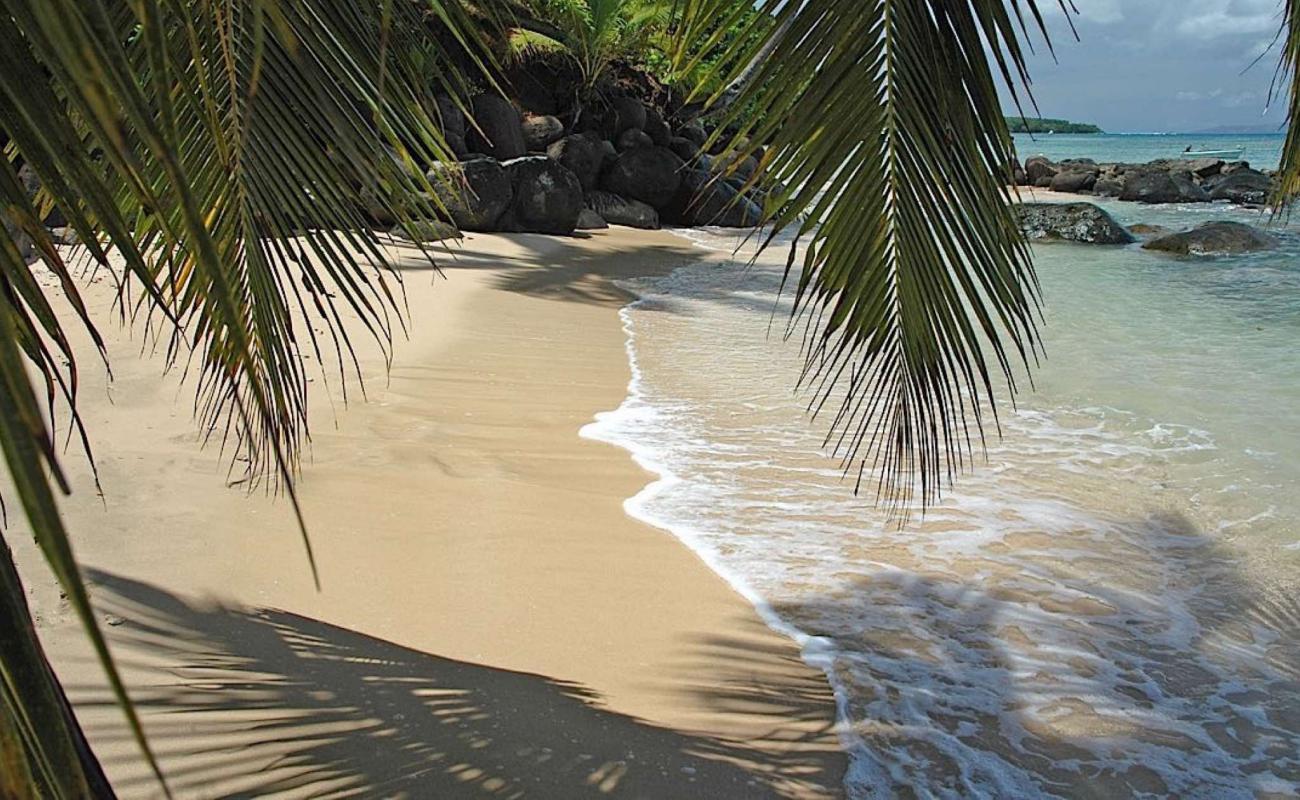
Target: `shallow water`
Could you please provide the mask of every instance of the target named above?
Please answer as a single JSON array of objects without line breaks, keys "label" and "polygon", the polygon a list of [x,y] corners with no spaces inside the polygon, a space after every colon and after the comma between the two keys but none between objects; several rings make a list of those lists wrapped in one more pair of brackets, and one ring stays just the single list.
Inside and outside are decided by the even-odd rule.
[{"label": "shallow water", "polygon": [[1131,134],[1013,134],[1015,148],[1021,160],[1036,154],[1043,154],[1054,160],[1069,158],[1090,158],[1099,163],[1112,162],[1142,163],[1165,158],[1176,158],[1188,147],[1198,150],[1244,148],[1242,158],[1258,169],[1277,169],[1285,136],[1281,134]]},{"label": "shallow water", "polygon": [[[676,533],[804,647],[807,658],[827,670],[841,703],[843,737],[853,762],[847,784],[852,797],[1062,796],[1111,798],[1146,796],[1223,797],[1294,796],[1300,783],[1300,360],[1300,232],[1282,231],[1283,250],[1254,256],[1186,261],[1124,247],[1042,245],[1035,251],[1046,302],[1044,333],[1048,357],[1015,412],[1004,406],[1004,434],[929,514],[900,528],[852,490],[791,387],[801,361],[797,344],[781,341],[778,253],[752,267],[696,265],[633,286],[644,298],[623,311],[635,375],[627,402],[588,427],[583,434],[621,444],[663,477],[627,503],[630,512]],[[1184,227],[1211,217],[1261,222],[1257,214],[1222,206],[1150,207],[1105,202],[1121,221]],[[695,232],[700,246],[732,250],[735,234]]]}]

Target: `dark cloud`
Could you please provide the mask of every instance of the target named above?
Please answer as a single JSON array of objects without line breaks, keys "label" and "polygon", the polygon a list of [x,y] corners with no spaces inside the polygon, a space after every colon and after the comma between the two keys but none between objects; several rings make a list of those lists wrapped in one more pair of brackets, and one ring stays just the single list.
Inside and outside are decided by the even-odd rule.
[{"label": "dark cloud", "polygon": [[[1034,95],[1042,115],[1093,122],[1110,131],[1189,131],[1223,125],[1280,125],[1285,116],[1285,104],[1275,100],[1267,110],[1267,99],[1278,58],[1277,46],[1269,50],[1281,23],[1280,0],[1074,0],[1080,14],[1072,16],[1080,40],[1075,42],[1066,19],[1057,9],[1045,14],[1057,58],[1054,62],[1039,37],[1032,40],[1036,51],[1030,64]],[[1056,0],[1038,0],[1046,11]],[[1008,111],[1014,108],[1005,92]]]}]

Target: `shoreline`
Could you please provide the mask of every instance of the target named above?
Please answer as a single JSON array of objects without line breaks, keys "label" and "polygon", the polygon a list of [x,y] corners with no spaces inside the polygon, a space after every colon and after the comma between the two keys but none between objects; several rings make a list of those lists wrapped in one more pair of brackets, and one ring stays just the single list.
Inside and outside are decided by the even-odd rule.
[{"label": "shoreline", "polygon": [[[620,449],[575,435],[584,424],[623,401],[630,370],[618,311],[632,299],[613,280],[664,271],[705,255],[670,233],[617,229],[594,237],[472,236],[442,263],[449,277],[431,290],[420,272],[407,273],[412,338],[399,344],[387,386],[369,349],[361,355],[371,397],[332,417],[322,396],[313,408],[314,433],[299,484],[326,590],[316,595],[285,503],[222,488],[211,479],[223,464],[195,448],[188,406],[153,358],[132,360],[130,336],[105,323],[117,378],[110,403],[101,403],[99,375],[88,381],[81,408],[97,448],[108,509],[89,492],[75,452],[64,457],[77,489],[65,512],[114,649],[178,798],[235,792],[440,791],[451,796],[517,788],[535,797],[588,795],[840,797],[846,760],[835,733],[835,701],[824,678],[691,548],[625,513],[622,504],[652,480]],[[122,796],[155,796],[75,627],[45,585],[30,591],[42,638]],[[452,741],[423,714],[456,717]],[[29,585],[37,573],[30,545],[18,542]],[[451,696],[476,708],[475,715],[441,709]],[[364,663],[411,666],[400,677]],[[404,685],[437,676],[419,693]],[[340,703],[317,703],[312,686]],[[480,754],[464,737],[488,741]]]}]

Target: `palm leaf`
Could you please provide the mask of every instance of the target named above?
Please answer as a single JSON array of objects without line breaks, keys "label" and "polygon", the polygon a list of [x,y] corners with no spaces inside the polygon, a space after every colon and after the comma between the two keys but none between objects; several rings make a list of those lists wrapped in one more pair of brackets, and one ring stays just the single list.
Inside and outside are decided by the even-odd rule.
[{"label": "palm leaf", "polygon": [[[484,64],[476,33],[458,4],[396,0],[367,6],[324,0],[282,3],[265,0],[3,0],[0,27],[6,46],[0,54],[0,125],[9,137],[9,156],[31,167],[101,263],[108,257],[98,237],[122,255],[122,309],[158,311],[175,325],[166,353],[195,372],[196,410],[203,431],[228,443],[253,482],[266,477],[290,496],[298,449],[308,433],[303,348],[323,356],[314,328],[327,330],[341,384],[354,361],[341,309],[349,308],[384,349],[401,314],[400,290],[360,196],[402,225],[435,211],[426,179],[413,165],[447,157],[448,150],[425,112],[434,89],[464,95],[464,64]],[[61,396],[75,416],[76,361],[59,324],[14,242],[28,235],[94,336],[76,289],[6,160],[0,172],[8,225],[0,246],[0,445],[33,535],[80,618],[147,754],[143,734],[98,628],[54,498],[67,489],[28,368],[45,384],[48,403]],[[6,641],[26,641],[26,648],[5,646],[0,665],[4,757],[24,753],[29,793],[59,797],[103,796],[71,714],[52,715],[62,697],[36,642],[7,549],[0,540],[6,610],[15,609]],[[127,300],[132,285],[142,287],[137,306]],[[458,51],[432,48],[450,40]]]},{"label": "palm leaf", "polygon": [[[1030,255],[1009,211],[1004,177],[1014,153],[999,104],[985,43],[1004,77],[1024,76],[1024,61],[1017,36],[1022,4],[1037,19],[1035,2],[903,2],[899,0],[771,0],[760,4],[752,35],[738,36],[723,62],[732,64],[731,80],[702,102],[718,111],[719,129],[731,128],[731,148],[746,156],[766,144],[762,167],[776,200],[767,204],[770,236],[789,229],[796,235],[787,270],[796,306],[788,334],[803,329],[806,365],[800,384],[809,390],[814,414],[833,404],[827,442],[857,473],[858,488],[872,470],[877,495],[893,506],[918,498],[924,508],[964,466],[992,408],[995,373],[1016,391],[1015,365],[1027,365],[1036,353],[1035,312],[1038,295]],[[724,0],[684,0],[681,42],[723,41],[720,20],[742,25],[746,10]],[[682,45],[676,52],[678,70],[691,70],[710,50]]]}]

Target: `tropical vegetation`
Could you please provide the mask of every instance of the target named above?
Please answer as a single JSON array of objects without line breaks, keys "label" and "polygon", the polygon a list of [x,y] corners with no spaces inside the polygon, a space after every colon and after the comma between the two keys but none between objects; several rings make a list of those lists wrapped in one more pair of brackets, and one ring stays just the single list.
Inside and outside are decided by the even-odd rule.
[{"label": "tropical vegetation", "polygon": [[1009,130],[1013,133],[1057,133],[1094,134],[1103,132],[1101,128],[1089,123],[1072,122],[1067,120],[1051,118],[1010,116],[1005,119]]},{"label": "tropical vegetation", "polygon": [[[166,324],[170,359],[189,365],[200,431],[229,449],[251,478],[276,486],[293,505],[297,455],[308,430],[303,350],[347,373],[353,336],[370,336],[386,347],[403,314],[400,290],[374,222],[376,211],[409,227],[444,210],[421,166],[454,159],[439,124],[437,94],[464,112],[477,92],[499,92],[512,31],[546,25],[578,63],[588,91],[615,60],[648,45],[658,49],[682,99],[676,113],[709,119],[711,143],[757,162],[775,200],[764,205],[767,244],[780,231],[794,232],[787,284],[796,304],[787,332],[803,342],[810,407],[829,416],[828,439],[850,469],[888,503],[931,502],[966,464],[986,426],[996,426],[995,378],[1016,386],[1015,371],[1037,357],[1037,287],[1027,247],[1006,205],[1006,167],[1014,153],[994,81],[1025,87],[1024,37],[1042,21],[1035,1],[897,2],[890,0],[679,0],[674,3],[475,0],[0,0],[0,126],[6,140],[0,175],[6,225],[0,241],[0,440],[16,505],[89,636],[144,752],[150,752],[95,618],[58,502],[66,491],[56,422],[70,428],[90,459],[94,436],[77,417],[78,369],[105,354],[70,267],[43,222],[56,209],[97,262],[121,264],[122,311]],[[113,793],[41,648],[9,546],[0,538],[0,795],[7,797],[107,797]],[[1288,197],[1300,181],[1300,140],[1288,139],[1281,181]],[[52,274],[75,312],[74,323],[57,315],[40,274]],[[661,14],[650,45],[632,20],[647,6]],[[75,351],[68,324],[86,330],[100,352]],[[1284,57],[1300,54],[1300,33],[1290,12]],[[361,322],[342,324],[345,307]]]}]

